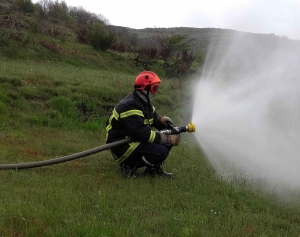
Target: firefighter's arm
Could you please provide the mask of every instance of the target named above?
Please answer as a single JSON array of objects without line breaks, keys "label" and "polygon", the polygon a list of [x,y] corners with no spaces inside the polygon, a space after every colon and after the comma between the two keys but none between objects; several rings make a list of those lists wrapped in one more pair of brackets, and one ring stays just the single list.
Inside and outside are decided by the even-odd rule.
[{"label": "firefighter's arm", "polygon": [[161,138],[158,132],[152,130],[150,126],[144,124],[144,117],[140,110],[136,110],[134,114],[133,112],[130,116],[122,116],[122,112],[120,115],[120,118],[125,129],[126,129],[126,133],[135,141],[143,142],[156,143],[160,143]]}]

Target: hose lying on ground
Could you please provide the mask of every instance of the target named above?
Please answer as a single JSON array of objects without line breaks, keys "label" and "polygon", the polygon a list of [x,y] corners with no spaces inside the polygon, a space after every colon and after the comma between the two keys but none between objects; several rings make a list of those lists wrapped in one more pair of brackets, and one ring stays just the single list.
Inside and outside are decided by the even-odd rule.
[{"label": "hose lying on ground", "polygon": [[[56,158],[42,161],[24,163],[12,164],[4,164],[0,165],[0,170],[11,169],[19,170],[20,169],[26,169],[39,167],[51,165],[65,162],[73,160],[87,156],[106,150],[110,149],[117,146],[132,142],[133,141],[131,138],[127,138],[122,140],[110,143],[88,150],[70,155]],[[163,130],[159,131],[162,133],[169,134],[178,134],[184,132],[195,132],[195,126],[192,122],[187,125],[182,127],[169,126],[171,127],[168,129]]]},{"label": "hose lying on ground", "polygon": [[4,164],[0,165],[0,169],[17,169],[15,170],[33,168],[51,165],[65,162],[73,160],[87,156],[106,150],[111,148],[117,146],[131,142],[132,141],[131,137],[126,139],[122,140],[111,143],[106,144],[95,148],[77,153],[70,155],[56,158],[42,161],[14,164]]}]

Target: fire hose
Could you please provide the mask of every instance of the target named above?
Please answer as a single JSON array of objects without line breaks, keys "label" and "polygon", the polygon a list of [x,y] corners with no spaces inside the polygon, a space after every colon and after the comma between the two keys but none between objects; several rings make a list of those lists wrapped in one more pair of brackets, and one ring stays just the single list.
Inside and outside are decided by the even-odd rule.
[{"label": "fire hose", "polygon": [[[65,162],[73,160],[87,156],[107,150],[112,148],[118,146],[128,143],[133,142],[132,138],[127,138],[122,140],[110,143],[94,148],[84,151],[70,155],[56,158],[42,161],[32,162],[23,163],[11,164],[4,164],[0,165],[0,170],[9,169],[13,169],[17,170],[22,169],[26,169],[39,167],[51,165]],[[161,130],[158,132],[163,133],[168,135],[175,134],[179,134],[185,132],[195,132],[195,125],[192,123],[190,123],[185,126],[181,127],[177,127],[172,125],[168,125],[171,127],[168,129]]]}]

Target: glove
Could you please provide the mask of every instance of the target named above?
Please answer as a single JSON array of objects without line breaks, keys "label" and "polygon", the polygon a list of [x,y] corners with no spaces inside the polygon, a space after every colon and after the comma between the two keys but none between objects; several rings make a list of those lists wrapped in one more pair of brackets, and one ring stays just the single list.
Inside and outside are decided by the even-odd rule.
[{"label": "glove", "polygon": [[173,122],[170,118],[166,116],[161,116],[163,117],[160,117],[159,121],[166,127],[168,127],[168,123],[170,123],[174,126]]},{"label": "glove", "polygon": [[180,142],[180,134],[176,134],[168,135],[161,133],[160,132],[161,139],[160,144],[162,144],[166,146],[170,146],[172,145],[174,146],[178,146]]}]

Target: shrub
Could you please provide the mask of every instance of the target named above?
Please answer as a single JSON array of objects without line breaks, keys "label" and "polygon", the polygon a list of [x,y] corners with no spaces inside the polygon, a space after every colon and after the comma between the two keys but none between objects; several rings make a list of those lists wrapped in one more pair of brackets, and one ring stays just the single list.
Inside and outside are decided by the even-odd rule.
[{"label": "shrub", "polygon": [[85,122],[89,120],[89,118],[90,118],[96,114],[97,114],[97,106],[94,100],[87,96],[86,96],[79,101],[76,104],[79,114],[79,118],[80,120]]},{"label": "shrub", "polygon": [[34,13],[36,9],[34,4],[33,4],[31,0],[15,0],[14,3],[15,6],[21,10],[26,13]]},{"label": "shrub", "polygon": [[29,44],[33,42],[33,37],[31,33],[27,32],[24,34],[23,33],[22,43],[21,41],[21,46],[24,46]]},{"label": "shrub", "polygon": [[89,41],[93,48],[97,50],[101,50],[104,51],[108,49],[112,45],[114,37],[110,34],[108,32],[103,25],[99,24],[100,23],[95,23],[92,28],[89,37]]},{"label": "shrub", "polygon": [[0,100],[0,112],[1,114],[5,113],[7,109],[5,103]]},{"label": "shrub", "polygon": [[52,98],[50,101],[50,103],[53,109],[59,111],[65,119],[66,118],[72,118],[76,119],[77,115],[77,111],[75,106],[73,102],[68,98],[63,96],[59,96],[59,97]]}]

